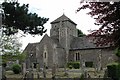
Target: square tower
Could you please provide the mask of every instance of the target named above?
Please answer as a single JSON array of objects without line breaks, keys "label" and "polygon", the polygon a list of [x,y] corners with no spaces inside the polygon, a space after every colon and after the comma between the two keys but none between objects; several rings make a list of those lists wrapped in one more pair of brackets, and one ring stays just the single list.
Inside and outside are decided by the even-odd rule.
[{"label": "square tower", "polygon": [[51,22],[51,26],[50,35],[52,38],[54,35],[54,38],[58,39],[60,44],[61,44],[62,48],[63,46],[64,48],[69,46],[70,42],[70,37],[72,36],[77,37],[77,31],[76,26],[77,24],[73,22],[73,21],[63,14],[63,15],[58,18],[55,20]]}]

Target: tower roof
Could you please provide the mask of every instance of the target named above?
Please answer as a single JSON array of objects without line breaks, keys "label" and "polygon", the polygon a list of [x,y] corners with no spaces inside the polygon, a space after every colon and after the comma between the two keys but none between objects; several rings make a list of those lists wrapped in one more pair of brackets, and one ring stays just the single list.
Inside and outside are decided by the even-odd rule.
[{"label": "tower roof", "polygon": [[76,25],[78,25],[70,19],[65,15],[64,14],[55,20],[51,22],[51,24],[56,23],[62,21],[68,21]]}]

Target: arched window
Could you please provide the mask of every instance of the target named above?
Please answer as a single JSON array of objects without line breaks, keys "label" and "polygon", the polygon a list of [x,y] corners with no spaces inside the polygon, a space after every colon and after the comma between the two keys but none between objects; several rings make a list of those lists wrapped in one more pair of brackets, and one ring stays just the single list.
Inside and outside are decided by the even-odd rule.
[{"label": "arched window", "polygon": [[44,54],[44,58],[46,58],[46,51]]},{"label": "arched window", "polygon": [[80,56],[79,52],[77,53],[76,54],[76,61],[79,61],[80,60]]}]

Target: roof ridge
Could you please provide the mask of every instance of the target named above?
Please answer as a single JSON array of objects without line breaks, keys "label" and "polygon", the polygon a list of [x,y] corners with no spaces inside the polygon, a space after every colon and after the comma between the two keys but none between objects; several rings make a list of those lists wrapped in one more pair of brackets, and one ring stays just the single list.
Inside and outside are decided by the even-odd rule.
[{"label": "roof ridge", "polygon": [[78,25],[74,22],[64,14],[63,15],[59,17],[53,21],[52,20],[51,24],[62,21],[69,21],[76,25]]}]

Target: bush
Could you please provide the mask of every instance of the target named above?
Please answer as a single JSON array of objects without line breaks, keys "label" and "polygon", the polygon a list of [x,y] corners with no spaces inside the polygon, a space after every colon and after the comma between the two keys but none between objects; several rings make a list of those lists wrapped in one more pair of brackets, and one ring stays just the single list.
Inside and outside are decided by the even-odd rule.
[{"label": "bush", "polygon": [[93,62],[85,62],[85,66],[88,67],[93,67]]},{"label": "bush", "polygon": [[108,73],[108,77],[111,77],[113,79],[119,79],[120,77],[120,64],[118,63],[111,63],[113,64],[109,64],[107,67]]},{"label": "bush", "polygon": [[4,61],[2,64],[3,67],[6,67],[7,65],[6,61],[5,63]]},{"label": "bush", "polygon": [[80,67],[80,62],[68,62],[67,65],[68,68],[73,69],[71,68],[79,69]]},{"label": "bush", "polygon": [[120,57],[120,49],[118,48],[116,48],[115,51],[116,56]]},{"label": "bush", "polygon": [[79,62],[75,62],[74,61],[73,66],[75,69],[79,69],[80,67],[80,63]]},{"label": "bush", "polygon": [[72,69],[73,68],[72,65],[69,65],[69,69]]},{"label": "bush", "polygon": [[14,73],[15,74],[19,74],[21,71],[21,66],[18,64],[14,64],[12,67],[12,69]]},{"label": "bush", "polygon": [[68,62],[67,65],[68,69],[70,65],[71,66],[72,66],[72,62]]},{"label": "bush", "polygon": [[84,80],[84,75],[82,74],[81,73],[80,80]]}]

